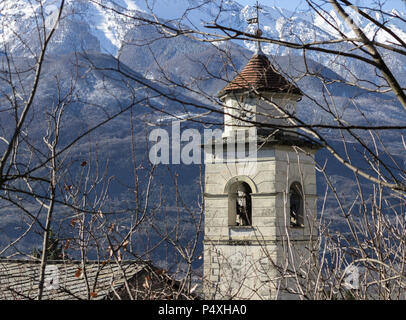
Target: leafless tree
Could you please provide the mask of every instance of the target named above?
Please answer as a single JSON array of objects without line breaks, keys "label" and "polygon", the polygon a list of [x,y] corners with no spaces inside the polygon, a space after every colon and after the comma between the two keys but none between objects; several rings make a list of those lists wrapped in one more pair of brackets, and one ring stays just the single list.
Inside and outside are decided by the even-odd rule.
[{"label": "leafless tree", "polygon": [[[60,5],[58,17],[53,28],[45,27],[45,18],[39,14],[37,32],[40,38],[40,48],[31,48],[21,37],[21,44],[34,53],[33,64],[27,67],[35,76],[29,86],[21,81],[26,71],[16,68],[15,58],[8,48],[4,48],[2,80],[8,87],[4,95],[4,110],[15,123],[12,134],[3,134],[0,167],[0,187],[3,204],[20,210],[31,220],[21,237],[25,237],[36,224],[40,226],[43,237],[41,266],[43,282],[50,229],[56,208],[69,212],[60,224],[66,223],[72,227],[71,234],[64,239],[65,250],[79,250],[84,272],[89,251],[96,250],[99,262],[110,258],[118,263],[126,258],[145,260],[157,248],[163,245],[177,252],[179,272],[183,281],[179,292],[194,291],[192,265],[199,257],[198,248],[201,238],[204,207],[192,208],[185,204],[176,173],[166,168],[173,180],[175,209],[167,207],[156,177],[158,168],[152,164],[139,163],[135,146],[137,130],[132,112],[129,123],[131,134],[133,183],[125,189],[135,196],[135,204],[121,211],[114,207],[109,196],[110,185],[115,178],[106,175],[108,164],[101,164],[94,150],[89,151],[87,160],[80,165],[69,163],[69,155],[78,143],[90,137],[93,132],[143,103],[153,112],[179,119],[179,114],[157,106],[153,98],[162,97],[166,102],[179,104],[189,124],[221,125],[224,105],[203,85],[209,81],[224,85],[240,70],[235,61],[236,44],[247,41],[290,50],[304,66],[298,73],[283,75],[295,83],[306,77],[320,81],[320,92],[303,91],[303,102],[312,106],[323,117],[311,119],[290,113],[268,100],[287,122],[283,125],[253,122],[249,125],[280,130],[295,130],[315,141],[327,151],[326,159],[317,159],[317,169],[325,187],[323,198],[319,199],[319,210],[314,233],[319,236],[312,243],[311,255],[302,255],[289,240],[285,248],[286,264],[274,266],[282,279],[290,284],[282,288],[302,299],[404,299],[405,227],[404,210],[406,185],[402,156],[406,147],[402,136],[405,125],[377,121],[364,108],[357,94],[344,100],[334,95],[331,85],[338,83],[373,94],[379,104],[396,99],[401,115],[406,107],[403,79],[394,70],[388,59],[393,55],[403,57],[406,52],[405,40],[390,25],[391,20],[404,25],[404,17],[386,9],[379,2],[373,7],[359,7],[346,0],[306,1],[308,8],[304,14],[324,21],[332,30],[329,38],[308,40],[303,34],[295,34],[291,37],[275,38],[228,26],[220,18],[224,8],[220,0],[215,21],[207,21],[204,28],[184,24],[188,15],[199,7],[192,7],[172,21],[164,21],[155,15],[152,6],[148,16],[117,6],[111,6],[102,1],[92,0],[100,9],[120,17],[135,29],[149,26],[155,35],[141,41],[123,43],[123,47],[153,48],[154,42],[181,39],[205,44],[210,53],[202,61],[192,55],[184,56],[187,63],[199,66],[201,72],[188,78],[174,77],[170,67],[151,49],[150,54],[155,60],[154,72],[160,75],[150,82],[147,74],[135,74],[121,62],[121,51],[114,66],[98,65],[90,53],[84,53],[78,65],[85,61],[89,71],[97,70],[107,75],[119,75],[128,80],[129,103],[113,113],[108,113],[95,124],[66,143],[58,142],[61,126],[65,125],[64,111],[77,97],[74,76],[69,92],[60,95],[56,104],[47,110],[48,127],[43,139],[46,152],[30,141],[30,120],[28,116],[32,111],[48,46],[63,15],[64,1]],[[343,77],[331,80],[310,66],[317,55],[326,58],[334,70],[342,70]],[[358,289],[346,289],[343,285],[346,276],[345,269],[348,265],[360,266],[362,286]],[[329,168],[338,164],[346,168],[352,194],[346,194],[336,176],[332,177]],[[145,246],[141,253],[134,245],[134,239],[149,232],[158,235],[159,241]],[[181,237],[182,225],[180,221],[186,214],[196,235],[186,244]],[[375,32],[371,34],[365,31],[354,16],[367,21]],[[212,59],[223,64],[221,72],[210,67]],[[1,253],[15,247],[20,238],[11,240]],[[137,298],[127,282],[125,288],[129,298]],[[356,61],[362,69],[356,73],[348,65]],[[140,96],[136,88],[148,89],[148,97]],[[383,33],[391,41],[381,42],[378,36]],[[383,112],[391,112],[396,109],[381,105]],[[283,74],[283,66],[278,66],[278,60],[270,59]],[[39,218],[46,209],[46,222]],[[253,92],[262,99],[266,98],[253,88]],[[92,293],[92,285],[88,284],[88,298]],[[126,212],[131,212],[121,220],[117,217]],[[240,54],[250,55],[241,49]],[[335,226],[341,222],[341,230]],[[42,295],[41,284],[38,297]],[[33,207],[32,200],[39,204]]]},{"label": "leafless tree", "polygon": [[[73,259],[82,261],[78,271],[85,281],[88,299],[95,297],[94,284],[87,276],[86,266],[89,260],[96,260],[102,268],[106,263],[115,262],[121,269],[121,263],[127,260],[149,266],[150,274],[141,289],[143,298],[190,298],[189,292],[196,290],[192,265],[197,256],[202,224],[202,208],[192,209],[185,204],[177,183],[177,173],[164,168],[172,179],[175,200],[170,208],[163,206],[169,194],[163,191],[162,181],[157,178],[157,167],[137,148],[139,143],[148,143],[148,114],[141,115],[137,108],[150,108],[155,113],[154,104],[148,100],[168,97],[168,93],[148,92],[148,83],[137,78],[136,87],[131,79],[117,81],[122,88],[128,88],[125,103],[116,96],[116,91],[108,87],[108,80],[121,72],[119,63],[111,72],[107,70],[100,78],[105,95],[118,102],[118,108],[109,109],[88,97],[81,90],[79,82],[89,74],[101,70],[91,55],[85,51],[72,53],[69,58],[70,75],[55,74],[49,79],[49,68],[54,58],[49,49],[64,22],[72,15],[65,1],[61,1],[56,15],[50,26],[43,2],[39,1],[32,5],[34,28],[30,30],[31,39],[8,26],[15,38],[12,49],[9,42],[3,41],[1,61],[1,146],[0,175],[1,205],[3,212],[7,209],[21,216],[26,228],[0,249],[1,258],[17,257],[27,259],[34,259],[29,248],[19,246],[26,238],[37,233],[42,238],[37,299],[43,299],[47,265],[53,262],[49,261],[51,235],[57,236],[62,254],[59,258],[67,262]],[[105,150],[102,141],[97,140],[97,133],[100,128],[110,125],[114,127],[116,119],[124,119],[123,115],[129,116],[118,125],[126,125],[130,133],[127,145],[131,182],[125,182],[111,175],[109,158],[101,155]],[[90,119],[93,111],[98,111],[84,129],[75,133],[71,129],[72,122],[71,111],[78,102],[90,109],[82,113]],[[127,205],[117,204],[112,193],[112,184],[121,188],[127,196]],[[135,288],[124,273],[126,298],[139,298],[139,288]],[[158,269],[148,262],[156,251],[163,251],[159,265],[169,271]],[[186,243],[182,233],[191,226],[194,236]],[[51,99],[42,99],[46,85],[52,86]],[[156,281],[162,281],[157,289]],[[181,219],[183,224],[175,223]]]}]

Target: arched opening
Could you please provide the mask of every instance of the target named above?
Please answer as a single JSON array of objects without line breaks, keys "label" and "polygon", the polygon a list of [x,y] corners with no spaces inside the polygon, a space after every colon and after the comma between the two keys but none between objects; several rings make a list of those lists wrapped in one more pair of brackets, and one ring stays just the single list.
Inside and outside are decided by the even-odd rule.
[{"label": "arched opening", "polygon": [[252,191],[249,185],[245,182],[237,181],[230,186],[228,195],[229,201],[229,226],[252,226],[252,216],[251,195]]},{"label": "arched opening", "polygon": [[296,182],[291,185],[289,194],[290,198],[290,226],[293,227],[304,227],[304,220],[303,213],[304,209],[303,196],[303,190],[301,185],[297,182]]}]

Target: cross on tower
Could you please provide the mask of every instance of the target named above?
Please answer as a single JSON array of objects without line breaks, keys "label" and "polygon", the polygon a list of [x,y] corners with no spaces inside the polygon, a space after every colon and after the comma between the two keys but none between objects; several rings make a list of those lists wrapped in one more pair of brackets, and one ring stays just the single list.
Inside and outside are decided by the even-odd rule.
[{"label": "cross on tower", "polygon": [[[247,20],[248,24],[252,24],[256,23],[257,25],[257,29],[255,33],[256,36],[259,37],[262,35],[262,32],[260,28],[259,17],[259,11],[264,8],[260,6],[258,1],[256,1],[256,5],[254,7],[256,10],[256,17],[252,18],[251,18]],[[263,54],[261,48],[260,42],[258,38],[257,43],[257,54]]]},{"label": "cross on tower", "polygon": [[259,4],[258,0],[257,2],[256,0],[256,5],[254,6],[256,10],[257,14],[257,27],[259,30],[259,10],[263,9]]}]

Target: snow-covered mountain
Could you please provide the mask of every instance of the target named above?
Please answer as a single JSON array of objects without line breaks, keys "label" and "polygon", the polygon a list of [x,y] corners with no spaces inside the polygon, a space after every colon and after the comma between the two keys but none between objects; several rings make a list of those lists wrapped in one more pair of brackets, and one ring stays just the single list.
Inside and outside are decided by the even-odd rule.
[{"label": "snow-covered mountain", "polygon": [[[237,29],[253,32],[254,25],[248,25],[247,20],[256,15],[255,9],[232,0],[89,0],[67,0],[62,20],[48,49],[49,56],[68,55],[75,52],[82,52],[111,55],[149,80],[162,82],[162,67],[172,81],[196,88],[210,95],[215,95],[224,84],[220,79],[226,77],[229,81],[248,60],[256,46],[252,41],[234,41],[224,45],[232,61],[225,63],[226,57],[220,55],[216,47],[182,36],[165,38],[156,28],[132,17],[157,18],[187,28],[191,27],[209,32],[205,25],[216,19],[219,24]],[[405,117],[396,100],[371,95],[361,97],[363,91],[338,83],[350,75],[376,77],[375,72],[358,61],[336,56],[307,51],[308,65],[316,77],[300,76],[306,71],[300,51],[268,44],[262,44],[263,51],[276,57],[272,63],[288,76],[297,80],[300,88],[316,98],[323,89],[318,74],[331,81],[329,91],[339,99],[339,107],[343,110],[341,116],[356,123],[364,122],[360,112],[348,106],[348,98],[357,96],[357,100],[371,116],[369,120],[395,124],[403,123]],[[23,59],[31,56],[39,48],[38,25],[43,16],[48,27],[54,24],[60,0],[44,0],[40,6],[39,2],[27,0],[5,0],[0,3],[0,50],[11,51],[15,56]],[[293,12],[275,7],[263,6],[260,16],[261,26],[265,36],[294,42],[333,39],[337,37],[330,25],[335,25],[351,38],[351,30],[332,11],[328,13],[329,24],[321,17],[309,12]],[[406,82],[406,61],[404,57],[393,53],[388,54],[382,53],[397,78]],[[370,37],[374,36],[383,43],[396,41],[382,31],[377,32],[373,24],[357,15],[352,16]],[[314,121],[328,121],[321,110],[310,106],[303,116]],[[396,19],[386,24],[400,37],[406,39],[406,29]],[[386,113],[373,106],[384,103],[391,111]],[[393,15],[406,17],[403,13],[392,11]],[[337,43],[335,47],[343,46],[346,50],[345,44]],[[374,13],[375,19],[382,19]]]},{"label": "snow-covered mountain", "polygon": [[[76,50],[99,51],[116,56],[122,46],[127,34],[132,30],[137,22],[130,16],[148,15],[198,29],[208,31],[204,26],[214,20],[225,26],[251,32],[255,26],[247,24],[247,19],[256,15],[254,7],[240,5],[238,1],[228,0],[101,0],[95,1],[69,0],[66,4],[64,18],[59,28],[53,47],[56,52]],[[325,16],[329,23],[313,12],[291,12],[285,9],[263,5],[260,16],[264,36],[294,42],[308,42],[316,40],[330,40],[339,37],[332,24],[349,37],[353,36],[352,32],[334,11],[326,12]],[[46,19],[48,26],[52,26],[60,0],[44,0],[42,7],[39,3],[27,0],[3,0],[0,4],[0,23],[4,27],[0,29],[0,43],[20,55],[29,55],[33,49],[27,47],[39,40],[37,33],[33,32],[42,14]],[[370,39],[374,38],[383,43],[396,43],[392,36],[382,30],[378,31],[374,24],[349,10],[353,19],[358,22]],[[309,57],[346,77],[348,74],[341,64],[344,60],[308,51]],[[262,48],[266,53],[276,55],[300,54],[302,52],[265,43]],[[390,20],[385,24],[401,38],[406,40],[405,26],[396,19],[385,17]],[[393,54],[387,57],[390,66],[399,69],[394,71],[404,72],[405,61],[400,57]],[[351,61],[344,65],[357,74],[359,65]],[[242,45],[251,50],[255,50],[255,44],[246,40]],[[404,13],[393,10],[392,15],[406,18]],[[379,21],[383,20],[379,13],[371,13]],[[116,14],[115,11],[126,11],[126,16]],[[344,46],[338,43],[335,47]]]},{"label": "snow-covered mountain", "polygon": [[[73,79],[77,80],[74,93],[76,98],[66,111],[67,125],[62,133],[63,141],[71,141],[79,133],[115,110],[128,104],[133,96],[128,93],[133,92],[137,100],[152,96],[146,88],[119,74],[102,72],[96,68],[117,67],[119,58],[121,70],[138,78],[149,87],[155,86],[161,92],[179,95],[184,93],[173,92],[159,76],[161,66],[171,81],[188,85],[212,96],[225,85],[222,76],[231,79],[251,55],[256,45],[249,41],[228,43],[226,47],[231,58],[232,65],[215,47],[183,36],[162,39],[162,35],[152,26],[144,25],[131,17],[138,16],[169,20],[170,23],[209,31],[203,26],[216,19],[221,25],[252,32],[254,27],[247,24],[247,19],[255,15],[254,8],[229,0],[72,0],[67,0],[63,18],[50,45],[34,107],[35,114],[29,124],[32,135],[30,143],[40,149],[46,126],[44,119],[46,108],[52,105],[60,85],[63,90],[68,91]],[[353,123],[363,123],[364,119],[358,108],[369,115],[368,123],[393,124],[403,124],[406,118],[403,111],[390,96],[371,94],[359,89],[335,81],[348,77],[348,71],[356,74],[369,72],[355,61],[345,61],[346,70],[341,63],[341,58],[308,52],[311,61],[305,66],[300,56],[302,52],[272,45],[263,45],[263,51],[276,57],[271,61],[290,76],[295,78],[300,88],[317,99],[326,87],[334,95],[340,117]],[[60,0],[42,0],[42,7],[36,0],[0,0],[0,61],[4,62],[1,51],[13,52],[15,69],[27,71],[21,85],[29,86],[33,76],[32,70],[27,67],[27,62],[38,49],[42,29],[38,23],[44,16],[47,28],[54,24]],[[261,16],[261,25],[265,36],[290,41],[332,40],[337,36],[323,19],[308,12],[292,12],[279,8],[264,6]],[[127,174],[132,171],[131,163],[130,150],[131,133],[129,129],[129,115],[125,113],[98,130],[93,141],[99,141],[102,160],[109,159],[114,164],[109,173],[120,181],[120,185],[126,185],[131,177]],[[145,138],[142,125],[160,123],[165,119],[159,110],[171,113],[185,113],[185,106],[157,97],[148,101],[158,112],[154,112],[141,103],[137,103],[135,117],[139,117],[139,134],[136,138],[137,144]],[[175,169],[183,173],[182,193],[190,203],[196,201],[197,185],[190,183],[200,175],[196,168],[184,166]],[[299,116],[310,122],[321,123],[328,120],[326,115],[309,100],[304,98],[300,104]],[[392,54],[385,57],[393,71],[401,78],[406,79],[406,62],[402,57]],[[381,31],[377,33],[372,24],[355,16],[370,37],[376,36],[381,42],[393,42],[390,36]],[[347,190],[351,177],[343,177],[347,172],[338,164],[329,166],[329,173],[342,183],[341,189]],[[0,118],[4,131],[10,134],[14,124],[12,115],[3,112]],[[306,67],[316,74],[332,81],[330,86],[324,87],[317,77],[299,77]],[[90,141],[77,144],[72,152],[79,160],[90,148]],[[406,40],[406,29],[394,21],[386,24],[402,38]],[[5,207],[1,213],[8,212],[10,221],[3,219],[0,223],[0,228],[17,222],[18,216]],[[3,93],[12,90],[3,76],[0,80],[0,104],[5,101]],[[332,24],[337,24],[342,32],[351,37],[351,31],[331,12]],[[120,203],[128,200],[118,187],[114,194]],[[165,177],[158,175],[169,193],[172,186]],[[401,140],[397,131],[393,136],[385,137],[389,141]],[[147,154],[143,145],[137,145],[140,156]],[[185,91],[183,100],[195,98]],[[87,56],[75,55],[76,51],[87,52]],[[126,16],[116,14],[114,10],[127,12]],[[406,19],[404,13],[392,12]],[[216,120],[221,124],[222,118],[219,114]],[[0,63],[0,69],[4,68],[7,64]],[[17,87],[23,96],[26,92]],[[385,109],[375,107],[385,105]],[[199,103],[192,100],[191,105]],[[14,230],[8,226],[3,229]],[[362,164],[363,159],[356,159]],[[4,244],[9,242],[3,238]]]},{"label": "snow-covered mountain", "polygon": [[[254,26],[248,25],[247,19],[256,15],[254,7],[240,5],[237,1],[228,0],[100,0],[93,2],[81,0],[68,0],[66,4],[64,19],[59,36],[55,41],[60,43],[67,42],[71,48],[93,50],[99,49],[103,52],[117,55],[126,35],[136,22],[130,17],[142,14],[154,15],[159,18],[206,31],[204,25],[215,20],[220,24],[229,27],[246,31],[253,31]],[[299,40],[304,42],[333,39],[339,36],[332,26],[337,26],[339,30],[349,37],[353,36],[352,32],[333,10],[325,14],[329,24],[319,15],[313,12],[291,12],[285,9],[263,5],[260,16],[261,26],[265,36],[295,42]],[[17,35],[28,43],[38,40],[30,38],[35,27],[42,14],[46,18],[48,27],[53,24],[60,0],[45,0],[42,7],[39,3],[27,0],[5,0],[0,3],[0,23],[5,27],[0,29],[1,42],[7,45],[15,51],[29,54],[22,41],[16,41]],[[382,30],[378,31],[373,23],[362,18],[359,14],[349,11],[353,19],[358,22],[369,37],[384,43],[397,42],[391,35]],[[389,19],[386,25],[401,38],[406,40],[406,33],[405,26],[400,24],[397,19]],[[271,54],[285,55],[291,53],[289,49],[268,44],[263,46],[265,52]],[[311,58],[331,68],[333,58],[314,54]],[[254,51],[255,44],[246,40],[243,45],[249,49]],[[406,17],[404,13],[393,10],[392,14],[402,18]],[[126,12],[127,16],[119,15],[105,8]],[[383,20],[379,13],[371,13],[378,21]],[[398,59],[394,59],[393,65],[397,65]],[[333,68],[336,72],[338,67]]]}]

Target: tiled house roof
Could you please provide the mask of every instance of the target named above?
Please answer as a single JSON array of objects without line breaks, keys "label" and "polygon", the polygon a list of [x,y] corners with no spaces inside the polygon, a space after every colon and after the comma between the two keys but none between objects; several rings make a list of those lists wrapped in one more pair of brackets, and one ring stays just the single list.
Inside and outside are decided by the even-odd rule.
[{"label": "tiled house roof", "polygon": [[265,91],[280,93],[289,93],[301,95],[301,91],[294,85],[284,78],[272,65],[268,59],[264,54],[260,53],[261,54],[256,54],[250,59],[248,63],[238,75],[218,93],[220,97],[231,92],[243,92],[252,90]]},{"label": "tiled house roof", "polygon": [[[107,299],[128,299],[129,295],[125,285],[125,280],[131,289],[133,298],[138,299],[151,298],[151,296],[146,297],[147,294],[154,294],[156,298],[161,299],[176,292],[177,283],[171,279],[159,269],[150,267],[146,264],[135,263],[134,261],[125,261],[118,264],[114,262],[86,262],[84,271],[80,262],[54,261],[47,265],[43,296],[43,300],[73,300],[90,299],[94,300]],[[36,261],[16,260],[0,260],[0,300],[23,300],[36,299],[38,292],[40,264]],[[151,291],[155,289],[161,296]]]}]

